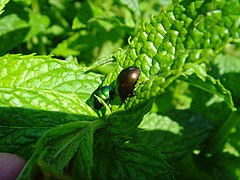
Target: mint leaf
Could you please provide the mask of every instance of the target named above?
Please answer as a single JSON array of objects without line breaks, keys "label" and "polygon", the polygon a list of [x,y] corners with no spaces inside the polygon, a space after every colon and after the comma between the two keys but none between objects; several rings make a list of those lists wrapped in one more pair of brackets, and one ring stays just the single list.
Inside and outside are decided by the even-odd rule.
[{"label": "mint leaf", "polygon": [[151,103],[147,104],[145,104],[145,107],[138,106],[134,106],[133,108],[125,110],[126,111],[118,111],[114,113],[111,114],[106,120],[108,127],[107,125],[107,129],[112,135],[112,137],[115,142],[121,142],[127,138],[135,132],[136,128],[142,120],[143,116],[149,111],[151,107]]},{"label": "mint leaf", "polygon": [[[232,111],[227,104],[221,97],[217,96],[215,96],[199,88],[192,86],[190,87],[191,91],[191,94],[189,95],[193,98],[192,99],[190,110],[197,113],[202,114],[204,114],[204,116],[214,122],[217,127],[221,125],[222,125]],[[221,110],[224,109],[224,111]],[[200,99],[198,98],[201,97]]]},{"label": "mint leaf", "polygon": [[29,40],[40,33],[41,32],[47,31],[46,30],[49,25],[50,25],[50,21],[48,17],[35,12],[31,12],[29,13],[30,21],[29,19],[29,24],[31,28],[24,40],[27,41]]},{"label": "mint leaf", "polygon": [[0,14],[4,13],[3,12],[3,10],[2,10],[9,1],[10,0],[1,0],[0,5]]},{"label": "mint leaf", "polygon": [[[158,15],[152,16],[149,23],[144,23],[139,29],[135,37],[129,40],[129,47],[126,52],[119,51],[116,55],[116,70],[109,74],[103,83],[105,85],[111,85],[117,87],[116,79],[121,70],[132,65],[138,66],[142,71],[139,79],[136,85],[135,96],[133,97],[123,105],[125,109],[132,109],[135,106],[140,109],[152,103],[154,99],[158,97],[173,81],[184,75],[186,70],[193,64],[198,67],[200,64],[209,62],[210,57],[214,58],[219,53],[234,39],[239,37],[240,32],[239,23],[231,24],[232,28],[229,34],[229,27],[224,24],[228,22],[230,15],[236,23],[239,17],[230,12],[225,12],[224,6],[231,2],[211,2],[201,1],[185,3],[189,1],[176,1],[166,9],[165,9]],[[230,107],[234,108],[230,92],[225,89],[220,83],[209,76],[205,75],[206,82],[199,80],[196,84],[207,90],[224,98]],[[112,121],[110,115],[109,132],[116,132],[119,126],[127,128],[121,128],[127,131],[128,128],[134,129],[134,126],[127,126],[130,124],[135,125],[135,130],[141,121],[131,117],[131,110],[123,116],[122,121],[126,126],[118,124],[117,126],[113,125],[119,121]],[[146,111],[142,111],[142,116],[139,116],[141,119]],[[212,29],[213,24],[217,27]],[[202,73],[205,71],[197,69]],[[203,78],[202,74],[198,76]],[[123,134],[123,136],[129,133]]]},{"label": "mint leaf", "polygon": [[58,126],[48,131],[38,140],[35,151],[33,155],[21,173],[18,179],[24,179],[28,178],[35,179],[39,174],[37,173],[41,172],[47,176],[50,172],[52,178],[56,177],[60,175],[64,175],[65,168],[69,169],[71,173],[71,167],[68,166],[71,159],[72,160],[77,163],[78,166],[74,167],[74,174],[72,174],[73,177],[84,178],[91,178],[91,169],[93,166],[92,160],[93,156],[92,152],[93,134],[96,129],[104,125],[104,122],[100,121],[95,121],[91,122],[87,121],[80,121],[78,122],[74,122]]},{"label": "mint leaf", "polygon": [[[237,122],[233,123],[234,117],[223,126],[220,125],[228,115],[230,109],[224,105],[224,117],[220,117],[219,113],[216,119],[208,113],[221,109],[212,107],[219,104],[215,95],[212,99],[206,92],[201,100],[204,106],[196,105],[196,99],[191,98],[193,86],[185,87],[183,94],[192,100],[182,106],[176,102],[162,110],[166,99],[162,100],[161,95],[173,87],[171,84],[185,75],[185,80],[207,91],[223,97],[230,107],[234,108],[231,95],[213,75],[207,75],[201,67],[212,63],[215,57],[223,51],[229,44],[238,42],[240,33],[239,14],[239,2],[235,0],[225,1],[195,1],[183,0],[175,1],[168,7],[163,9],[160,14],[151,17],[148,23],[144,22],[136,32],[136,36],[129,40],[129,48],[125,51],[119,51],[116,55],[116,67],[102,82],[100,75],[90,72],[91,68],[84,68],[72,62],[58,61],[48,56],[34,56],[6,55],[0,59],[0,109],[3,116],[0,120],[0,141],[4,151],[21,153],[24,157],[29,157],[24,150],[34,153],[20,177],[34,179],[42,172],[44,178],[50,179],[59,178],[80,178],[84,179],[99,178],[149,178],[171,179],[175,172],[165,161],[161,153],[165,154],[168,162],[189,177],[186,170],[188,166],[200,171],[194,164],[196,160],[212,160],[211,164],[206,176],[198,177],[215,177],[215,158],[210,158],[204,153],[204,148],[214,156],[221,151],[220,144],[226,141],[226,136]],[[133,32],[133,26],[120,16],[116,15],[112,17],[101,17],[104,11],[104,16],[111,15],[111,4],[105,4],[99,8],[97,3],[89,2],[81,3],[56,3],[51,1],[52,8],[41,8],[42,3],[33,3],[33,10],[38,10],[38,15],[31,17],[27,24],[30,34],[20,32],[18,38],[22,38],[22,43],[27,37],[26,49],[35,49],[34,44],[44,53],[46,49],[64,57],[69,53],[81,56],[81,62],[87,60],[86,64],[90,63],[95,57],[104,53],[110,54],[124,41],[117,35],[126,36],[122,31],[127,29],[127,34]],[[93,111],[85,102],[100,85],[110,85],[117,90],[117,77],[121,70],[132,65],[138,66],[143,71],[135,87],[133,96],[122,102],[117,94],[109,104],[105,102],[104,106],[107,110],[106,114]],[[49,30],[35,38],[30,38],[48,27],[49,23],[48,18],[51,19],[52,28],[59,27],[63,30],[55,40],[50,37],[55,34]],[[180,111],[175,109],[190,107],[192,111],[197,106],[200,112],[208,112],[200,115],[184,110]],[[232,178],[225,169],[221,167],[223,173],[222,177]],[[155,101],[155,114],[149,113],[149,116],[145,116],[151,109]],[[211,142],[211,139],[217,139],[213,147],[207,145],[206,141]],[[69,31],[72,19],[75,19],[74,31]],[[51,46],[51,40],[55,41],[56,39],[64,42]],[[71,14],[67,19],[63,18],[67,15],[62,13],[70,9]],[[77,13],[72,11],[84,12],[84,16],[73,17]],[[4,34],[8,36],[5,41],[9,39],[12,29]],[[214,124],[213,137],[208,136]],[[27,17],[34,11],[28,9],[30,13],[26,13]],[[198,88],[198,97],[203,91]],[[237,104],[238,96],[233,100]],[[38,19],[41,24],[34,24]],[[165,117],[158,115],[163,112]],[[234,6],[234,11],[228,10]],[[168,99],[170,105],[173,99]],[[213,109],[202,110],[206,107]],[[138,129],[139,123],[142,130]],[[34,143],[39,138],[38,144]],[[128,11],[125,15],[130,16]],[[142,122],[143,117],[147,118]],[[203,117],[213,117],[208,119]],[[24,138],[15,138],[19,136]]]},{"label": "mint leaf", "polygon": [[[1,126],[0,124],[0,140],[1,140],[0,144],[1,148],[1,152],[8,152],[17,154],[22,157],[26,159],[29,159],[33,152],[33,146],[38,138],[41,137],[44,132],[50,128],[48,127],[33,127],[29,123],[29,127],[22,125],[23,126],[19,127],[16,125],[11,125],[13,126],[8,125],[4,125],[1,123],[5,123],[6,119],[1,116],[5,115],[6,109],[4,111],[2,107],[0,109],[1,118],[0,119]],[[19,119],[15,117],[19,115],[15,113],[18,111],[13,109],[11,113],[13,115],[7,118],[10,119],[14,116],[16,121]],[[31,113],[36,113],[33,111],[31,111]],[[20,122],[17,122],[20,124],[21,120]],[[7,112],[6,115],[8,115]],[[21,115],[18,116],[21,117]],[[40,118],[39,121],[41,120]]]},{"label": "mint leaf", "polygon": [[95,161],[95,178],[106,179],[147,179],[151,179],[155,178],[162,179],[172,179],[174,170],[167,164],[164,157],[156,150],[150,146],[144,146],[140,144],[136,145],[130,144],[126,144],[115,148],[110,154],[106,154],[100,149],[97,154]]},{"label": "mint leaf", "polygon": [[219,80],[216,80],[212,77],[206,74],[206,73],[202,67],[198,65],[194,64],[188,64],[187,68],[186,66],[187,71],[186,74],[184,74],[182,79],[190,84],[200,88],[211,93],[219,96],[223,98],[227,103],[232,110],[235,110],[232,98],[230,91],[226,90]]},{"label": "mint leaf", "polygon": [[[134,33],[135,23],[133,17],[135,14],[132,15],[129,8],[124,8],[125,4],[108,2],[104,3],[94,2],[85,2],[78,3],[82,5],[80,6],[76,3],[76,15],[73,20],[73,26],[71,22],[69,24],[74,31],[70,31],[68,37],[64,39],[54,47],[51,51],[54,55],[65,57],[71,55],[79,56],[77,58],[86,64],[90,64],[96,60],[100,56],[105,55],[109,55],[115,53],[120,47],[124,47],[126,45],[125,38]],[[69,31],[68,27],[65,31]],[[137,6],[132,7],[137,9]],[[69,2],[70,5],[74,3]],[[70,11],[75,8],[73,7]],[[117,4],[117,8],[115,8]]]},{"label": "mint leaf", "polygon": [[231,91],[233,95],[233,101],[237,104],[238,108],[240,104],[239,101],[239,94],[240,84],[235,82],[238,82],[239,78],[240,68],[240,64],[239,57],[235,55],[228,54],[229,55],[221,55],[216,58],[214,62],[214,67],[216,67],[214,72],[212,72],[212,74],[215,78],[219,78],[225,87]]},{"label": "mint leaf", "polygon": [[60,61],[49,56],[38,56],[30,55],[26,56],[16,55],[7,55],[0,58],[0,72],[2,81],[0,83],[0,87],[9,90],[9,88],[18,88],[35,91],[41,93],[41,90],[46,91],[57,91],[54,93],[69,93],[73,98],[74,94],[80,98],[84,102],[90,95],[98,86],[101,82],[100,75],[93,73],[87,73],[88,68],[82,68],[77,64],[73,62]]},{"label": "mint leaf", "polygon": [[70,92],[68,93],[62,93],[54,90],[50,90],[40,89],[37,92],[35,88],[29,90],[26,88],[8,88],[4,87],[6,88],[2,88],[0,96],[1,97],[0,104],[1,106],[12,107],[22,107],[26,108],[42,110],[51,111],[56,111],[76,114],[95,115],[96,117],[96,113],[89,107],[76,96],[76,94]]},{"label": "mint leaf", "polygon": [[[214,64],[216,67],[214,72],[213,73],[214,76],[220,78],[224,85],[229,89],[230,89],[233,95],[233,100],[236,105],[237,106],[239,110],[240,101],[238,100],[240,99],[239,94],[239,83],[237,83],[239,80],[239,75],[240,71],[239,64],[240,62],[238,56],[237,56],[233,54],[224,54],[226,55],[217,56],[219,57],[215,59]],[[234,130],[231,130],[228,138],[224,146],[224,152],[228,152],[228,153],[237,157],[238,157],[239,153],[240,153],[239,136],[240,127],[239,118],[233,118],[232,120],[232,124],[238,123],[235,127],[234,125]],[[233,163],[236,164],[236,170],[237,168],[239,172],[239,167],[237,163]],[[230,167],[231,163],[229,163]]]},{"label": "mint leaf", "polygon": [[168,162],[175,166],[182,161],[187,157],[192,156],[192,151],[200,148],[200,144],[205,141],[209,133],[212,128],[212,125],[210,121],[196,114],[186,111],[176,111],[170,111],[164,116],[158,115],[154,113],[151,113],[147,115],[139,126],[138,132],[131,142],[136,143],[150,144],[155,146],[161,153],[167,157]]},{"label": "mint leaf", "polygon": [[91,121],[97,118],[96,117],[84,115],[71,114],[67,113],[50,111],[37,110],[24,108],[10,107],[1,107],[0,110],[1,117],[0,120],[0,127],[1,151],[5,152],[9,152],[16,153],[27,159],[28,159],[31,154],[30,153],[33,149],[33,145],[35,144],[36,140],[42,136],[44,132],[48,130],[57,125],[64,124],[71,122],[78,121]]},{"label": "mint leaf", "polygon": [[[150,23],[146,23],[140,27],[136,35],[129,43],[129,47],[125,54],[120,52],[116,55],[117,65],[114,72],[108,75],[103,84],[115,84],[116,77],[123,68],[135,65],[143,69],[139,81],[144,83],[137,88],[144,89],[148,84],[148,89],[150,92],[157,88],[162,92],[169,84],[180,76],[185,66],[188,63],[194,62],[195,63],[208,62],[210,57],[214,57],[226,47],[226,45],[232,41],[232,38],[238,38],[240,33],[239,28],[239,24],[236,23],[228,24],[227,28],[225,24],[229,21],[230,16],[235,23],[237,21],[238,16],[231,12],[225,11],[224,7],[232,3],[233,2],[213,2],[199,1],[190,3],[175,1],[175,3],[164,10],[157,16],[152,16]],[[160,93],[149,93],[143,95],[144,98],[137,98],[143,101],[153,98]],[[135,92],[137,96],[141,96],[141,90]],[[216,24],[216,28],[211,27]]]},{"label": "mint leaf", "polygon": [[[77,121],[91,121],[96,119],[97,115],[82,99],[90,94],[94,90],[94,86],[98,87],[100,79],[99,75],[92,73],[85,73],[86,71],[75,64],[70,62],[58,61],[46,56],[35,56],[31,55],[27,56],[13,55],[7,55],[0,58],[0,73],[1,77],[0,88],[0,111],[1,115],[0,122],[0,129],[1,147],[2,151],[20,153],[18,154],[24,157],[29,157],[30,153],[24,150],[32,151],[32,146],[43,133],[45,131],[57,125]],[[23,138],[15,138],[20,136]]]},{"label": "mint leaf", "polygon": [[129,10],[132,11],[133,15],[134,13],[134,17],[136,21],[139,20],[140,15],[140,11],[139,7],[138,0],[131,0],[133,1],[129,0],[118,0],[119,2],[120,3],[126,6],[126,8],[127,6]]},{"label": "mint leaf", "polygon": [[224,151],[229,153],[230,154],[235,155],[233,156],[238,156],[239,153],[240,155],[240,146],[238,142],[239,142],[239,138],[240,134],[239,136],[240,127],[240,123],[238,123],[237,127],[236,125],[236,130],[231,132],[229,135],[229,137],[224,146]]},{"label": "mint leaf", "polygon": [[[1,43],[0,46],[0,55],[4,55],[6,52],[22,42],[27,34],[30,28],[27,22],[23,20],[15,14],[10,14],[0,19],[0,33],[1,31],[0,37],[0,41],[4,43]],[[9,39],[12,39],[10,42]],[[5,25],[8,24],[8,26]],[[16,38],[11,38],[14,37]]]},{"label": "mint leaf", "polygon": [[[217,156],[211,157],[204,157],[200,155],[195,155],[185,163],[179,164],[180,169],[181,167],[182,175],[178,177],[180,178],[187,179],[237,179],[238,175],[239,168],[234,168],[235,165],[235,167],[239,166],[239,159],[237,158],[224,153],[225,154],[218,154]],[[176,178],[178,178],[177,175]]]}]

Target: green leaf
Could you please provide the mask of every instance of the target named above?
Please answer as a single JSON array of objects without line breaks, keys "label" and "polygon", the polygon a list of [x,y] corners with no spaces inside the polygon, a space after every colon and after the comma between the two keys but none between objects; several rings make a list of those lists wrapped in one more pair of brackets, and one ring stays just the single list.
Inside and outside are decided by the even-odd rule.
[{"label": "green leaf", "polygon": [[113,141],[122,143],[122,140],[124,140],[134,133],[136,129],[136,128],[140,123],[141,122],[144,115],[149,111],[151,107],[151,103],[147,103],[149,104],[145,104],[145,106],[140,105],[138,106],[134,106],[133,108],[125,110],[126,111],[118,111],[114,113],[112,113],[108,118],[107,116],[106,122],[108,126],[107,127],[108,133],[109,131],[112,135],[112,137]]},{"label": "green leaf", "polygon": [[118,0],[120,4],[121,3],[123,5],[127,6],[129,10],[133,12],[135,17],[135,20],[139,20],[140,15],[140,11],[139,7],[138,0]]},{"label": "green leaf", "polygon": [[240,134],[239,136],[240,128],[240,123],[238,123],[238,125],[230,132],[229,137],[227,141],[224,146],[224,152],[227,152],[237,157],[239,156],[240,152],[240,146],[239,142]]},{"label": "green leaf", "polygon": [[57,177],[64,174],[64,170],[69,169],[71,172],[71,167],[68,166],[72,159],[78,167],[74,167],[74,177],[89,179],[91,176],[91,170],[93,166],[93,155],[92,151],[93,133],[96,129],[104,125],[104,122],[100,121],[95,121],[91,122],[85,121],[81,121],[79,122],[74,122],[58,126],[48,131],[38,140],[34,154],[28,162],[24,169],[20,174],[19,179],[24,179],[28,178],[35,179],[39,174],[37,173],[42,172],[45,177],[52,178]]},{"label": "green leaf", "polygon": [[[45,127],[43,126],[37,127],[33,127],[30,120],[28,118],[36,116],[36,111],[24,110],[16,109],[12,108],[12,109],[8,111],[7,108],[1,107],[0,110],[1,117],[0,120],[0,142],[1,152],[8,152],[16,154],[26,159],[30,158],[31,155],[33,151],[33,146],[36,142],[37,139],[42,136],[43,133],[50,128],[50,125]],[[43,119],[48,119],[51,121],[54,121],[54,119],[50,119],[55,117],[52,115],[48,117],[47,115],[50,115],[50,113],[46,114],[42,113],[41,115],[38,111],[39,116],[38,121],[42,120],[40,117],[43,117]],[[29,115],[28,116],[24,116],[18,111],[28,111]],[[29,120],[28,125],[24,123],[23,119],[25,120]],[[58,121],[65,121],[64,117],[61,118],[64,118]],[[11,126],[9,122],[10,120],[12,121],[12,125]],[[21,124],[20,126],[17,124]],[[58,117],[57,114],[56,117]]]},{"label": "green leaf", "polygon": [[87,73],[88,68],[82,68],[77,64],[73,62],[60,61],[49,56],[38,56],[30,55],[26,56],[16,55],[7,55],[0,58],[0,75],[1,79],[0,86],[2,90],[9,91],[14,90],[14,88],[18,89],[22,89],[28,91],[32,91],[40,94],[43,93],[51,93],[55,94],[60,93],[69,94],[73,99],[76,95],[80,100],[85,101],[90,95],[99,85],[101,82],[100,75],[92,73]]},{"label": "green leaf", "polygon": [[[17,45],[23,41],[24,41],[25,37],[28,33],[30,29],[30,27],[27,22],[21,19],[18,15],[14,14],[10,14],[0,19],[0,42],[1,40],[0,49],[0,55],[2,55],[6,53],[9,50]],[[8,40],[11,39],[11,41]],[[7,27],[6,25],[7,23]]]},{"label": "green leaf", "polygon": [[[25,28],[28,27],[28,24],[18,16],[16,14],[12,14],[10,15],[4,16],[4,17],[0,19],[0,25],[1,23],[0,29],[1,35],[8,33],[17,29]],[[8,23],[8,26],[5,25]]]},{"label": "green leaf", "polygon": [[201,143],[205,141],[209,133],[212,128],[211,122],[198,115],[188,111],[170,111],[164,116],[153,113],[147,115],[139,126],[140,129],[136,135],[131,142],[137,143],[150,144],[156,146],[156,149],[166,156],[168,161],[172,164],[176,165],[182,161],[187,157],[192,156],[193,151],[199,149]]},{"label": "green leaf", "polygon": [[[166,88],[174,81],[181,76],[186,74],[186,70],[190,67],[195,69],[195,73],[203,79],[199,79],[194,76],[189,77],[189,82],[193,83],[207,90],[224,98],[230,107],[234,110],[232,99],[230,92],[225,89],[218,80],[206,75],[202,68],[201,70],[199,65],[204,62],[209,63],[209,57],[214,57],[219,53],[231,42],[233,38],[239,38],[240,30],[229,33],[229,27],[226,27],[225,22],[222,18],[226,18],[231,15],[236,23],[239,17],[234,14],[223,12],[224,5],[228,5],[229,2],[213,2],[199,1],[190,3],[185,3],[185,1],[177,2],[165,9],[158,15],[152,16],[149,23],[145,23],[139,28],[135,37],[129,40],[129,47],[126,52],[119,51],[116,55],[116,68],[107,77],[102,84],[106,85],[110,85],[117,88],[117,84],[116,80],[118,75],[122,69],[133,65],[138,66],[142,71],[139,79],[136,85],[135,96],[130,98],[123,106],[126,112],[119,112],[114,113],[108,118],[109,126],[108,130],[113,134],[122,137],[127,136],[136,129],[146,111],[140,111],[142,108],[151,106],[152,101],[163,93]],[[232,28],[236,29],[240,24],[231,24]],[[137,118],[132,117],[132,114],[136,115]],[[214,24],[216,28],[211,27]],[[121,118],[117,118],[121,115]]]},{"label": "green leaf", "polygon": [[[159,93],[149,93],[141,96],[142,90],[137,90],[136,95],[140,98],[134,99],[140,103],[141,102],[159,95],[169,84],[180,76],[183,71],[186,64],[190,62],[199,63],[209,61],[209,57],[215,57],[234,38],[239,38],[240,31],[239,24],[233,23],[227,27],[224,24],[228,22],[229,15],[235,23],[239,17],[232,12],[225,12],[223,8],[225,5],[229,5],[230,1],[224,2],[214,2],[198,1],[190,3],[176,1],[174,5],[172,5],[165,9],[157,16],[152,16],[149,23],[145,23],[139,28],[135,37],[129,41],[129,49],[124,53],[119,52],[116,57],[117,61],[117,65],[114,71],[110,74],[109,74],[103,84],[116,84],[116,79],[120,71],[124,68],[135,65],[141,68],[142,72],[139,81],[139,85],[138,89],[146,89],[151,92],[158,88]],[[214,25],[216,26],[215,28],[211,27]]]},{"label": "green leaf", "polygon": [[3,10],[2,10],[9,1],[10,0],[1,0],[0,3],[0,14],[4,13],[3,12]]},{"label": "green leaf", "polygon": [[31,12],[29,13],[30,21],[29,19],[29,24],[31,27],[31,28],[26,37],[25,36],[25,41],[28,41],[29,40],[40,33],[46,31],[47,27],[50,25],[50,21],[48,17],[43,15],[41,15],[35,12]]},{"label": "green leaf", "polygon": [[95,159],[95,178],[106,179],[165,179],[173,179],[173,173],[174,171],[172,167],[167,164],[164,157],[157,151],[153,147],[149,146],[144,146],[140,144],[136,145],[130,144],[125,144],[120,147],[115,148],[110,154],[107,154],[103,151],[99,150]]},{"label": "green leaf", "polygon": [[231,92],[224,88],[224,87],[219,80],[215,80],[214,78],[209,75],[207,75],[203,68],[199,65],[195,64],[188,64],[185,66],[187,70],[185,74],[184,74],[182,79],[190,84],[202,89],[211,93],[219,96],[222,97],[233,111],[235,110],[231,94]]},{"label": "green leaf", "polygon": [[[190,109],[193,113],[194,112],[201,114],[204,114],[204,116],[214,122],[216,127],[218,127],[220,126],[225,122],[229,115],[232,111],[229,107],[227,103],[221,97],[214,95],[213,95],[208,92],[201,89],[197,87],[191,86],[190,89],[191,90],[190,95],[192,98],[192,100]],[[224,112],[223,110],[224,108]]]},{"label": "green leaf", "polygon": [[215,71],[213,74],[213,76],[219,78],[224,85],[227,89],[231,90],[231,91],[233,95],[234,102],[236,102],[238,107],[240,105],[238,102],[239,97],[240,95],[239,94],[240,84],[235,82],[238,82],[239,78],[240,70],[240,63],[239,56],[232,55],[228,54],[229,55],[221,55],[216,58],[214,62],[215,67],[216,65]]},{"label": "green leaf", "polygon": [[181,170],[182,175],[176,176],[176,178],[187,179],[222,179],[220,180],[229,179],[238,179],[239,175],[239,158],[233,157],[232,155],[232,157],[226,154],[218,154],[217,156],[209,157],[207,157],[199,155],[194,155],[193,158],[189,159],[187,162],[179,164],[179,166]]},{"label": "green leaf", "polygon": [[[201,115],[186,111],[167,111],[176,108],[189,108],[190,102],[185,106],[178,106],[176,102],[162,111],[160,108],[168,101],[168,106],[176,96],[172,95],[170,99],[160,99],[164,92],[175,86],[169,86],[185,74],[205,90],[223,97],[233,109],[232,96],[216,79],[223,80],[217,77],[213,78],[200,69],[200,65],[208,64],[231,43],[236,43],[240,38],[239,10],[239,0],[219,1],[203,1],[175,0],[172,5],[162,10],[160,14],[151,17],[148,23],[143,22],[133,38],[129,39],[129,47],[125,52],[119,51],[116,56],[116,67],[104,80],[103,85],[110,85],[117,89],[117,77],[121,70],[132,65],[140,67],[142,72],[134,90],[134,94],[123,103],[117,94],[108,108],[110,112],[102,116],[103,120],[97,121],[97,114],[85,102],[96,88],[102,83],[100,75],[88,71],[92,68],[83,68],[72,62],[58,61],[50,57],[42,56],[34,56],[6,55],[0,59],[0,114],[0,146],[5,151],[16,152],[28,158],[26,150],[30,154],[34,144],[35,151],[22,175],[23,179],[35,179],[40,172],[44,173],[45,179],[69,178],[78,179],[123,179],[127,177],[134,179],[173,179],[174,172],[160,153],[164,153],[168,159],[180,172],[188,175],[194,172],[196,178],[217,177],[232,178],[232,176],[224,176],[226,169],[221,167],[217,172],[207,167],[219,167],[217,163],[225,164],[223,160],[214,162],[214,158],[203,158],[201,153],[195,157],[198,151],[205,147],[213,122],[215,133],[230,111],[225,105],[223,110],[212,107],[218,104],[216,99],[210,99],[210,93],[204,93],[204,99],[200,100],[205,106],[195,106]],[[33,10],[37,10],[45,16],[33,16],[28,23],[29,42],[13,49],[17,51],[28,48],[38,40],[37,45],[64,57],[68,54],[79,55],[81,62],[91,63],[93,59],[104,52],[108,55],[118,47],[123,44],[125,37],[132,33],[132,16],[126,8],[121,12],[112,1],[100,2],[85,2],[86,7],[80,2],[73,3],[63,0],[59,2],[49,1],[50,7],[46,7],[41,1],[32,5]],[[19,29],[7,32],[4,44],[8,45],[2,52],[11,47],[9,39],[27,37],[25,32],[15,36]],[[196,105],[198,98],[191,97],[197,90],[199,99],[202,91],[191,86],[187,86],[185,95],[192,100],[191,110],[194,110],[193,103]],[[49,18],[52,24],[61,27],[64,31],[57,35],[53,33],[44,34]],[[78,11],[78,24],[74,25],[74,32],[70,30],[71,24]],[[200,168],[196,168],[194,162],[202,160],[211,160],[211,166],[206,163],[198,163]],[[207,175],[212,173],[221,174],[216,176],[197,176],[203,168]],[[155,101],[158,109],[155,114],[150,113],[145,116],[151,109],[152,105]],[[238,86],[231,86],[236,90],[233,94],[234,103],[238,100]],[[189,68],[194,66],[196,70],[187,74]],[[211,110],[217,114],[211,115],[210,120],[202,117],[210,117]],[[31,10],[20,2],[22,9]],[[94,130],[101,128],[95,135],[93,140]],[[165,113],[164,117],[156,113]],[[41,33],[37,38],[30,38]],[[121,13],[114,14],[115,9]],[[157,12],[159,7],[153,6]],[[136,129],[140,125],[143,130]],[[33,143],[39,138],[37,145]],[[129,7],[137,2],[135,0]],[[191,172],[193,166],[196,170]],[[17,19],[23,18],[22,14]],[[148,7],[152,7],[152,1]],[[34,24],[39,20],[40,24]],[[136,131],[136,136],[132,137]]]},{"label": "green leaf", "polygon": [[96,119],[96,117],[86,115],[82,114],[83,115],[72,114],[60,112],[48,111],[30,109],[26,108],[8,107],[1,107],[0,110],[1,117],[0,120],[0,136],[1,142],[0,140],[1,151],[6,152],[10,152],[15,153],[27,159],[28,159],[31,154],[34,145],[37,139],[41,137],[45,131],[46,131],[57,125],[64,124],[71,122],[84,121],[92,121]]},{"label": "green leaf", "polygon": [[222,75],[230,73],[239,73],[240,71],[240,63],[239,56],[228,54],[222,54],[218,56],[214,61],[214,65],[218,66],[217,67],[217,69],[219,76]]},{"label": "green leaf", "polygon": [[[118,34],[122,35],[121,31],[125,30],[119,28],[123,25],[119,25],[120,27],[117,27],[109,30],[107,29],[102,29],[101,25],[99,25],[93,29],[99,33],[97,35],[93,33],[83,30],[79,33],[74,33],[68,38],[64,40],[55,47],[51,52],[52,53],[56,55],[65,57],[69,55],[81,56],[80,57],[81,61],[83,61],[88,64],[89,64],[99,56],[104,55],[110,55],[116,52],[119,47],[122,43],[122,39],[120,38]],[[93,51],[98,48],[98,52],[97,54]],[[111,23],[113,23],[114,18],[111,18]],[[101,20],[105,20],[105,22],[107,18],[101,18]],[[98,39],[97,41],[95,40]]]},{"label": "green leaf", "polygon": [[222,147],[226,141],[228,137],[231,132],[231,130],[237,126],[240,122],[240,118],[239,113],[234,112],[229,115],[229,116],[222,125],[217,131],[214,135],[212,135],[203,151],[203,153],[208,154],[215,154],[222,150]]},{"label": "green leaf", "polygon": [[[124,38],[130,34],[128,33],[134,32],[135,25],[132,21],[132,17],[128,10],[124,9],[119,6],[115,9],[116,4],[112,4],[112,1],[108,1],[103,4],[99,2],[93,2],[87,1],[80,4],[76,12],[77,16],[74,18],[72,27],[75,31],[70,34],[67,38],[65,38],[52,49],[51,53],[53,53],[56,55],[65,57],[69,55],[73,55],[78,56],[81,61],[89,64],[95,61],[99,57],[97,56],[108,55],[114,53],[122,46],[125,45]],[[125,15],[130,15],[126,17]]]},{"label": "green leaf", "polygon": [[87,106],[85,102],[81,101],[78,96],[72,92],[59,92],[55,90],[49,90],[33,88],[33,89],[29,88],[30,90],[23,88],[10,88],[4,87],[1,91],[0,95],[1,101],[0,99],[0,104],[1,106],[10,107],[18,107],[34,109],[39,110],[54,111],[70,113],[75,114],[96,115],[93,110],[89,107]]},{"label": "green leaf", "polygon": [[[0,121],[0,127],[1,149],[7,152],[14,152],[25,157],[29,157],[30,153],[25,151],[27,149],[31,152],[33,143],[41,136],[43,132],[57,125],[77,121],[91,121],[96,119],[97,115],[84,101],[99,84],[100,82],[100,76],[93,73],[86,73],[86,69],[80,68],[77,64],[70,62],[59,61],[46,56],[35,56],[31,55],[27,56],[13,55],[7,55],[0,58],[0,74],[1,78],[0,87],[0,112],[1,116]],[[15,138],[20,136],[23,138]]]}]

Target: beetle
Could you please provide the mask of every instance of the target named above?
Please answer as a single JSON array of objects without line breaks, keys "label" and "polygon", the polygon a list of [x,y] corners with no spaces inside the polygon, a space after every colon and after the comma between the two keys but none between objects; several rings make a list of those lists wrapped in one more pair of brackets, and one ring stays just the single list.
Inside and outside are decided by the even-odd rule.
[{"label": "beetle", "polygon": [[136,84],[139,78],[141,73],[141,69],[135,66],[132,66],[122,70],[119,75],[118,74],[117,81],[118,93],[120,97],[123,101],[131,95],[132,95]]},{"label": "beetle", "polygon": [[104,102],[109,103],[110,100],[112,100],[115,93],[115,91],[113,87],[109,86],[101,86],[95,90],[92,95],[91,98],[93,102],[93,105],[94,109],[98,110],[102,108],[103,106],[104,105],[100,102],[99,102],[98,98],[101,98]]}]

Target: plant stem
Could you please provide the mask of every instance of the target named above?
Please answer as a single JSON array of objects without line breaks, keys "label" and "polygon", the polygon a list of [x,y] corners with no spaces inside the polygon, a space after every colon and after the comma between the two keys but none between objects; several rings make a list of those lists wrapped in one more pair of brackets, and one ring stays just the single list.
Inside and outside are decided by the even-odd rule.
[{"label": "plant stem", "polygon": [[236,127],[236,126],[240,121],[240,115],[236,112],[232,112],[228,117],[224,124],[222,126],[219,130],[210,140],[202,151],[201,154],[210,154],[212,155],[217,153],[228,137],[230,133],[232,128]]},{"label": "plant stem", "polygon": [[32,8],[33,12],[38,13],[40,13],[40,10],[38,0],[32,0]]}]

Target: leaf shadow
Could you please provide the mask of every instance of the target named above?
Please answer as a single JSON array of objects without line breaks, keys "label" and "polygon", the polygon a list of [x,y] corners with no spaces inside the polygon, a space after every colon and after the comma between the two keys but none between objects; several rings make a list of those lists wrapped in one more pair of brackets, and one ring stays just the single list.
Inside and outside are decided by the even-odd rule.
[{"label": "leaf shadow", "polygon": [[89,116],[85,115],[71,114],[62,112],[52,111],[48,111],[32,109],[27,108],[11,107],[0,107],[0,146],[1,152],[5,152],[14,153],[26,159],[30,157],[33,151],[35,144],[40,137],[48,130],[58,125],[79,121],[93,121],[98,117]]},{"label": "leaf shadow", "polygon": [[7,52],[21,43],[24,42],[25,38],[29,32],[30,31],[30,27],[27,27],[23,28],[4,34],[0,36],[0,54],[1,56],[5,54]]},{"label": "leaf shadow", "polygon": [[[135,143],[142,143],[152,145],[156,147],[162,154],[164,154],[168,162],[173,165],[178,163],[184,159],[188,156],[192,156],[193,150],[199,150],[202,144],[207,138],[209,134],[212,127],[211,121],[203,117],[202,118],[199,114],[195,114],[187,110],[176,110],[168,112],[167,116],[171,119],[172,123],[177,123],[180,128],[177,133],[173,133],[174,127],[169,126],[169,130],[165,130],[159,129],[149,130],[139,129],[137,133],[130,142]],[[161,121],[161,119],[158,120]]]}]

